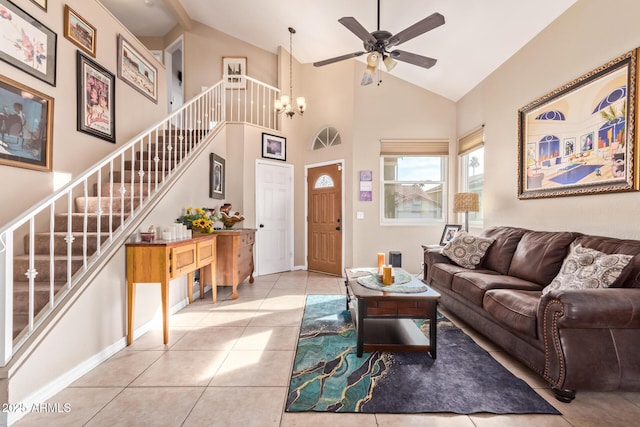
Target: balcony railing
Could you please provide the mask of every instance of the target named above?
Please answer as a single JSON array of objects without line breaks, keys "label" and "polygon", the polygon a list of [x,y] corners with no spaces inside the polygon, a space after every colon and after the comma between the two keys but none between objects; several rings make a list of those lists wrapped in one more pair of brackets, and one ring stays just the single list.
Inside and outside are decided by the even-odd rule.
[{"label": "balcony railing", "polygon": [[[0,308],[0,366],[6,366],[17,351],[46,323],[57,308],[78,284],[87,282],[104,261],[103,255],[118,248],[131,233],[146,208],[192,159],[200,142],[227,122],[244,122],[274,130],[278,130],[278,117],[273,108],[274,102],[279,96],[279,90],[246,76],[240,76],[246,83],[245,89],[227,88],[228,75],[223,80],[199,94],[170,115],[146,130],[17,218],[0,229]],[[26,325],[23,330],[14,330],[14,301],[26,299],[28,308],[21,319]],[[36,253],[36,245],[48,247],[48,255],[44,256]],[[24,285],[17,296],[14,284],[16,277]],[[92,188],[93,192],[93,206],[88,202]],[[148,153],[138,156],[137,152]]]}]

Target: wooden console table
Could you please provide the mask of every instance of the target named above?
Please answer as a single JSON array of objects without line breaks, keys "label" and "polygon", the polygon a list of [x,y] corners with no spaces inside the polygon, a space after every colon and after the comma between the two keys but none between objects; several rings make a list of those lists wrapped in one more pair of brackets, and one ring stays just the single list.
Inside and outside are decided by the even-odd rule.
[{"label": "wooden console table", "polygon": [[188,274],[188,295],[190,304],[193,298],[193,272],[200,268],[200,297],[203,298],[205,280],[210,281],[212,285],[212,299],[216,303],[216,234],[205,234],[188,239],[173,241],[156,240],[152,243],[140,242],[126,244],[127,292],[127,345],[131,345],[133,338],[135,291],[135,283],[159,283],[161,287],[162,310],[163,316],[163,343],[168,345],[168,328],[169,306],[168,301],[170,280]]},{"label": "wooden console table", "polygon": [[249,276],[249,284],[254,282],[253,274],[254,266],[253,248],[255,240],[255,233],[256,229],[238,229],[234,230],[226,230],[216,231],[217,239],[217,284],[220,286],[232,286],[232,299],[238,298],[237,286]]}]

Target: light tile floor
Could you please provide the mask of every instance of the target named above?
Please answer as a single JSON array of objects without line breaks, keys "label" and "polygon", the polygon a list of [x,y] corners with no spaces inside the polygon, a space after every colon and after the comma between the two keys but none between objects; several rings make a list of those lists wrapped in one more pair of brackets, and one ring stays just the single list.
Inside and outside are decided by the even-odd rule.
[{"label": "light tile floor", "polygon": [[450,315],[446,314],[512,372],[525,380],[561,412],[562,416],[522,415],[379,414],[283,413],[289,378],[306,294],[344,294],[342,278],[297,271],[260,277],[252,284],[244,283],[239,288],[239,299],[230,300],[230,288],[219,288],[217,304],[213,305],[209,298],[198,300],[172,316],[170,320],[170,345],[163,346],[161,330],[152,330],[50,399],[51,403],[70,403],[72,410],[67,413],[32,413],[15,425],[28,426],[248,426],[430,426],[434,427],[463,426],[543,426],[547,427],[588,426],[637,426],[640,419],[640,393],[609,393],[579,392],[574,403],[564,404],[555,400],[542,379]]}]

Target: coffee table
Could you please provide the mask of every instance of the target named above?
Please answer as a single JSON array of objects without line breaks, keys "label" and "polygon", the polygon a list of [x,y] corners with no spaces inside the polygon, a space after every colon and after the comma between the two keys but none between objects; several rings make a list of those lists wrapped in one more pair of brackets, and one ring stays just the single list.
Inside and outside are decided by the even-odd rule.
[{"label": "coffee table", "polygon": [[[359,284],[357,278],[371,273],[354,271],[350,268],[345,268],[346,307],[350,311],[356,327],[357,343],[357,356],[361,357],[364,351],[379,351],[398,352],[402,351],[419,352],[428,352],[432,358],[436,360],[437,338],[436,318],[437,306],[440,294],[432,288],[420,293],[397,293],[380,291],[368,288]],[[412,319],[430,319],[429,338],[426,337]]]}]

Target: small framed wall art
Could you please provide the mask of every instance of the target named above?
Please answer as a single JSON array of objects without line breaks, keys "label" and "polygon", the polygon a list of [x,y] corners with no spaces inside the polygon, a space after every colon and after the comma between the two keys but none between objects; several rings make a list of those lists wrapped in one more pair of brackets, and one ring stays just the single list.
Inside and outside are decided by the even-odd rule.
[{"label": "small framed wall art", "polygon": [[222,74],[224,79],[226,79],[226,89],[246,89],[246,81],[245,77],[247,73],[247,57],[222,57]]},{"label": "small framed wall art", "polygon": [[80,15],[67,5],[65,5],[64,16],[64,36],[78,47],[94,58],[96,57],[96,39],[97,35],[96,28],[83,19]]},{"label": "small framed wall art", "polygon": [[286,161],[286,138],[265,133],[262,133],[262,157],[277,160]]},{"label": "small framed wall art", "polygon": [[157,104],[158,91],[157,80],[157,69],[148,61],[120,34],[118,37],[118,77],[135,89]]},{"label": "small framed wall art", "polygon": [[221,157],[211,152],[210,157],[210,198],[217,199],[225,199],[225,160]]}]

